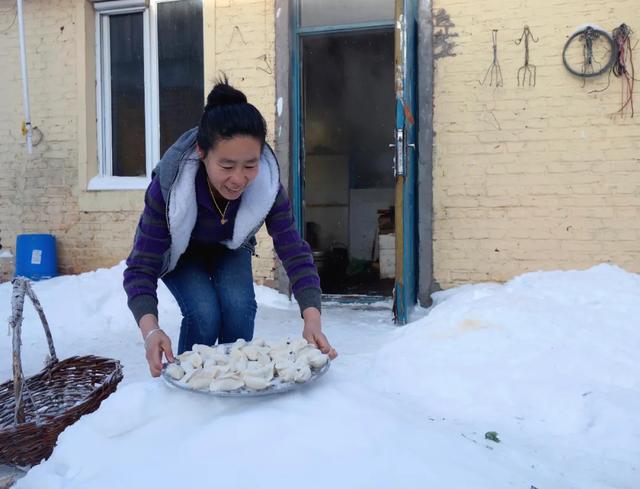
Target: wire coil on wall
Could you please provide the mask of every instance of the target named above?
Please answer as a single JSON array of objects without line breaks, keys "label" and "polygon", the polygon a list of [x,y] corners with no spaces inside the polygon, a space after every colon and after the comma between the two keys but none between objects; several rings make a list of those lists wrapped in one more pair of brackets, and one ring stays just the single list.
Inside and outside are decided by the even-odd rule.
[{"label": "wire coil on wall", "polygon": [[[593,25],[589,25],[573,33],[565,44],[562,54],[563,63],[566,69],[574,75],[583,78],[588,78],[598,76],[608,71],[611,67],[616,58],[617,50],[613,39],[609,33]],[[594,66],[593,45],[601,39],[604,41],[609,49],[609,54],[605,63],[600,63],[596,61],[600,66],[596,69]],[[583,41],[582,54],[583,58],[580,68],[569,62],[567,55],[569,49],[576,40]]]}]

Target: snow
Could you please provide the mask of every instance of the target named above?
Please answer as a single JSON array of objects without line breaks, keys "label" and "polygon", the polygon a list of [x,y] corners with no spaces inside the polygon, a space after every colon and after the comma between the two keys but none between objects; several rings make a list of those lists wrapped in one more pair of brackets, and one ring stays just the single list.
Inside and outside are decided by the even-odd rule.
[{"label": "snow", "polygon": [[[302,390],[271,398],[219,399],[175,390],[148,376],[141,338],[125,305],[121,264],[113,268],[35,283],[34,288],[49,318],[59,356],[98,354],[121,359],[126,373],[123,382],[95,413],[85,416],[61,435],[51,459],[33,468],[16,486],[23,489],[164,487],[174,485],[189,487],[360,488],[420,487],[477,489],[522,488],[624,488],[640,488],[640,276],[607,264],[580,271],[526,273],[504,284],[469,285],[436,293],[430,310],[418,309],[412,323],[402,328],[393,327],[387,304],[355,306],[326,305],[323,309],[323,329],[340,354],[324,377]],[[259,312],[255,334],[268,339],[299,334],[302,326],[297,306],[272,289],[256,286]],[[28,373],[40,370],[47,345],[32,306],[25,305],[23,362]],[[160,284],[160,322],[176,342],[180,313],[168,291]],[[9,337],[0,344],[0,379],[11,376]],[[0,315],[9,316],[10,283],[0,285]],[[484,438],[489,431],[497,432],[500,444]]]}]

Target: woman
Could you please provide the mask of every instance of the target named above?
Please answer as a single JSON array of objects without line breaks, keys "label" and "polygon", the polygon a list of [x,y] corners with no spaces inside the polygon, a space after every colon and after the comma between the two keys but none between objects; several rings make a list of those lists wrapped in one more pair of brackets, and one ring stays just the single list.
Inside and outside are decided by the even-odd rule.
[{"label": "woman", "polygon": [[191,349],[194,343],[211,345],[232,342],[239,338],[249,341],[253,336],[256,307],[251,266],[251,256],[256,242],[255,233],[265,224],[289,278],[304,321],[303,337],[333,358],[337,355],[321,330],[320,310],[321,294],[319,278],[309,246],[298,234],[287,195],[279,180],[279,168],[274,154],[266,142],[266,123],[258,110],[248,102],[243,93],[231,87],[226,80],[217,83],[209,95],[199,126],[184,133],[165,154],[157,166],[145,196],[145,205],[124,274],[124,287],[128,297],[128,303],[144,339],[147,359],[152,376],[160,375],[163,353],[169,362],[174,361],[170,339],[159,326],[156,291],[158,277],[162,279],[179,304],[183,316],[178,345],[178,353]]}]

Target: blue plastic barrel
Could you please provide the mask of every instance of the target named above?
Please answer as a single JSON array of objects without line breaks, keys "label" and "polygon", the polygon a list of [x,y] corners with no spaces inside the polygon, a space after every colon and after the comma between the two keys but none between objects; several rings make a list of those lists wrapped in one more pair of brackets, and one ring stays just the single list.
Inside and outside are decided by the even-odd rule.
[{"label": "blue plastic barrel", "polygon": [[50,234],[22,234],[17,236],[16,243],[16,252],[15,275],[35,280],[47,279],[57,275],[57,257],[55,237]]}]

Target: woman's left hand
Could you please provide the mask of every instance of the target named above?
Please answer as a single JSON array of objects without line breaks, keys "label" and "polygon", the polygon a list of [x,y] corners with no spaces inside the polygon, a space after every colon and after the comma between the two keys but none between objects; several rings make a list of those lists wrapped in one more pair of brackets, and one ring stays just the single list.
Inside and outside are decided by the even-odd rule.
[{"label": "woman's left hand", "polygon": [[319,350],[328,355],[330,359],[336,358],[337,354],[336,350],[332,348],[326,337],[322,332],[321,328],[320,311],[314,307],[308,307],[303,312],[304,323],[303,336],[309,343],[315,345]]}]

